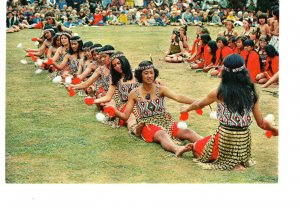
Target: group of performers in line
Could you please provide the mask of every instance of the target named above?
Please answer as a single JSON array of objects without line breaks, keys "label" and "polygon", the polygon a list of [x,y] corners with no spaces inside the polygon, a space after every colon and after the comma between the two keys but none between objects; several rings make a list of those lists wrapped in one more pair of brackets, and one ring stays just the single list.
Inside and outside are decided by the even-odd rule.
[{"label": "group of performers in line", "polygon": [[[151,61],[141,61],[133,72],[129,61],[123,52],[116,50],[110,45],[95,44],[91,41],[83,42],[82,38],[69,32],[60,30],[52,26],[44,26],[42,38],[33,38],[33,40],[41,39],[41,46],[37,49],[26,49],[28,57],[32,58],[38,65],[52,73],[53,78],[61,77],[70,93],[76,91],[83,91],[86,95],[85,102],[90,105],[95,104],[98,111],[104,115],[103,123],[115,127],[126,126],[131,133],[147,142],[155,142],[160,144],[162,148],[180,157],[183,153],[192,152],[198,164],[207,169],[215,169],[224,170],[241,169],[254,165],[251,155],[251,136],[249,127],[252,122],[252,113],[259,128],[270,131],[274,136],[278,136],[278,128],[270,121],[263,117],[259,105],[259,98],[254,85],[251,73],[247,67],[247,62],[251,64],[249,59],[245,61],[244,57],[240,54],[231,52],[226,55],[222,55],[224,49],[227,45],[227,39],[223,37],[217,39],[217,44],[222,43],[221,54],[211,57],[222,64],[222,67],[217,67],[221,80],[220,85],[200,100],[176,93],[158,80],[159,71]],[[189,128],[180,126],[167,110],[166,105],[167,97],[185,105],[181,109],[181,117],[183,121],[188,118],[188,112],[195,110],[198,112],[205,107],[213,103],[217,102],[217,118],[220,123],[213,135],[204,137]],[[199,33],[198,39],[202,41],[205,49],[213,42],[207,33],[203,34]],[[175,42],[178,34],[174,29],[172,38]],[[46,54],[45,60],[38,59]],[[184,140],[190,141],[183,146]],[[71,79],[72,81],[67,83],[67,79]]]}]

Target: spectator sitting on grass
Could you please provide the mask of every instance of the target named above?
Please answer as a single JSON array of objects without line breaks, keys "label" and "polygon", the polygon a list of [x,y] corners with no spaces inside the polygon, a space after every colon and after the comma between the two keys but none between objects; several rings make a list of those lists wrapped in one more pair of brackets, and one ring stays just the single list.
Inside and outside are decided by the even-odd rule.
[{"label": "spectator sitting on grass", "polygon": [[218,15],[218,13],[219,12],[215,11],[212,17],[212,19],[210,23],[208,24],[211,25],[217,25],[221,26],[222,24],[221,19]]}]

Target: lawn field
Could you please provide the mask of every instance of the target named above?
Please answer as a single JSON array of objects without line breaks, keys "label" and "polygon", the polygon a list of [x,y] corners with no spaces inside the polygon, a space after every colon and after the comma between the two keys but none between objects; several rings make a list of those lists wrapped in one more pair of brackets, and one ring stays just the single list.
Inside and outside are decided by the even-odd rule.
[{"label": "lawn field", "polygon": [[[85,105],[81,96],[69,97],[68,92],[62,87],[52,83],[46,72],[36,75],[33,62],[28,59],[29,63],[25,66],[19,62],[25,55],[24,51],[16,47],[21,41],[25,48],[35,48],[31,38],[40,35],[41,30],[24,30],[17,33],[6,35],[6,108],[5,177],[7,183],[101,183],[105,184],[118,183],[261,183],[278,183],[278,138],[268,139],[255,122],[251,125],[252,139],[252,156],[256,161],[256,165],[243,171],[210,171],[204,170],[192,162],[192,153],[185,153],[182,158],[177,158],[172,154],[163,150],[160,145],[146,143],[139,139],[129,135],[126,128],[113,129],[96,121],[94,111],[95,107]],[[82,37],[84,42],[89,40],[103,45],[110,44],[117,50],[123,51],[129,60],[132,68],[136,68],[140,61],[149,60],[150,53],[160,73],[159,79],[175,92],[198,98],[202,98],[213,88],[218,86],[220,79],[212,78],[203,73],[197,73],[189,69],[186,64],[168,64],[161,60],[166,49],[168,48],[173,27],[106,26],[108,27],[79,27],[71,29]],[[218,124],[215,120],[209,118],[210,109],[205,107],[203,116],[199,116],[193,111],[187,125],[203,136],[213,133]],[[278,97],[274,97],[271,93],[264,91],[258,86],[262,111],[264,115],[273,113],[278,124]],[[181,104],[167,100],[167,108],[174,118],[179,119],[179,111]],[[195,27],[188,27],[189,44],[192,45],[195,35]],[[216,39],[216,33],[222,28],[216,27],[210,27],[212,38]],[[279,87],[270,87],[269,91],[276,91]]]}]

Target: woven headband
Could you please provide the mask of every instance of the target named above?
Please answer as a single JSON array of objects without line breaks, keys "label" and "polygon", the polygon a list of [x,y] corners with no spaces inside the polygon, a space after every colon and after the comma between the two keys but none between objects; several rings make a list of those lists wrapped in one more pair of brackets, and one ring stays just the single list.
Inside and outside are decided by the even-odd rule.
[{"label": "woven headband", "polygon": [[225,66],[223,66],[223,70],[227,71],[228,72],[232,71],[233,72],[239,72],[245,69],[246,68],[245,65],[243,65],[240,67],[232,69]]},{"label": "woven headband", "polygon": [[48,18],[56,19],[55,18],[55,17],[50,16],[46,16],[45,19]]},{"label": "woven headband", "polygon": [[105,50],[107,51],[102,51],[98,53],[100,54],[110,54],[115,53],[115,50]]},{"label": "woven headband", "polygon": [[70,37],[72,36],[68,33],[66,32],[61,32],[61,35],[68,35],[66,36]]},{"label": "woven headband", "polygon": [[114,54],[110,59],[112,62],[115,58],[124,57],[126,56],[122,53],[118,53],[120,54]]},{"label": "woven headband", "polygon": [[90,52],[92,52],[96,50],[100,50],[102,48],[100,47],[95,47],[91,49],[90,48]]},{"label": "woven headband", "polygon": [[145,66],[138,66],[137,70],[141,71],[153,68],[154,69],[155,68],[153,64]]},{"label": "woven headband", "polygon": [[83,40],[80,38],[77,39],[70,39],[70,42],[74,42],[77,41],[78,42]]},{"label": "woven headband", "polygon": [[47,29],[43,31],[43,34],[48,31],[53,31],[55,33],[54,29]]}]

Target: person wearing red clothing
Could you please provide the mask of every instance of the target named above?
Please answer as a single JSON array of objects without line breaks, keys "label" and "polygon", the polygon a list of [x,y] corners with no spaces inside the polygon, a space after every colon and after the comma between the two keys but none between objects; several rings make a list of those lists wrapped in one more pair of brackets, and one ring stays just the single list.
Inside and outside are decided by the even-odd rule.
[{"label": "person wearing red clothing", "polygon": [[215,64],[216,58],[216,54],[217,48],[218,50],[217,44],[214,40],[210,40],[208,43],[208,52],[206,53],[204,53],[204,57],[205,61],[204,66],[202,71],[204,72],[208,72],[213,66]]},{"label": "person wearing red clothing", "polygon": [[203,68],[205,63],[205,54],[206,56],[209,52],[208,47],[208,43],[211,39],[210,35],[208,34],[204,34],[200,36],[201,45],[198,50],[197,53],[196,60],[190,65],[192,69],[196,69]]},{"label": "person wearing red clothing", "polygon": [[265,71],[264,72],[257,75],[256,78],[256,79],[259,84],[264,84],[271,78],[279,71],[279,54],[274,47],[275,46],[270,45],[266,45],[264,50],[264,54],[267,56],[266,63]]},{"label": "person wearing red clothing", "polygon": [[244,41],[244,45],[245,49],[248,53],[248,56],[246,57],[245,64],[247,69],[248,69],[251,80],[255,83],[256,83],[256,77],[260,72],[260,68],[261,68],[259,56],[257,52],[255,50],[255,45],[253,40],[248,39]]},{"label": "person wearing red clothing", "polygon": [[102,24],[103,26],[103,16],[101,11],[99,11],[101,10],[97,8],[95,11],[94,16],[94,20],[93,25],[94,25],[98,26],[96,25],[100,25]]},{"label": "person wearing red clothing", "polygon": [[219,36],[216,41],[217,43],[218,49],[216,53],[216,61],[214,65],[214,69],[210,71],[210,75],[213,76],[220,76],[221,72],[221,66],[222,68],[224,58],[230,54],[233,54],[232,48],[228,47],[228,41],[226,37],[222,36]]},{"label": "person wearing red clothing", "polygon": [[243,44],[246,39],[247,41],[247,37],[245,36],[238,36],[236,39],[236,48],[233,52],[235,53],[233,54],[237,54],[241,55],[244,60],[245,62],[248,54],[248,52],[244,49],[244,45]]},{"label": "person wearing red clothing", "polygon": [[190,56],[188,60],[187,58],[187,62],[191,62],[195,61],[195,57],[197,54],[198,47],[201,45],[200,38],[202,34],[210,34],[208,30],[207,29],[207,28],[201,26],[197,26],[196,29],[196,39],[194,41],[192,48],[190,52],[191,58]]}]

